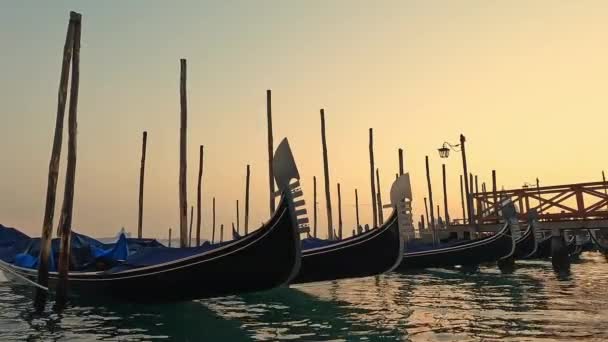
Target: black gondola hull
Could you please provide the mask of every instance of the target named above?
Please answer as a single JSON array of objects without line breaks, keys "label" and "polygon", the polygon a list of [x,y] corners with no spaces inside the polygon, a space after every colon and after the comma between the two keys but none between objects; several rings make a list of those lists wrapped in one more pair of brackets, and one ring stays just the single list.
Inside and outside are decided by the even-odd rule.
[{"label": "black gondola hull", "polygon": [[301,267],[297,276],[293,279],[292,283],[305,283],[371,276],[380,274],[390,271],[399,264],[403,254],[403,241],[399,229],[396,214],[393,214],[384,226],[369,231],[355,237],[347,239],[325,247],[303,250]]},{"label": "black gondola hull", "polygon": [[[78,294],[115,297],[134,301],[155,302],[187,300],[265,290],[287,284],[298,271],[301,257],[300,239],[289,209],[285,201],[282,201],[277,211],[268,223],[258,230],[234,242],[205,253],[173,262],[113,273],[93,272],[84,273],[74,272],[69,274],[69,289]],[[36,270],[14,268],[18,273],[31,279],[36,279]],[[58,274],[52,271],[49,279],[51,288],[55,286]]]},{"label": "black gondola hull", "polygon": [[532,225],[529,225],[525,232],[520,238],[516,240],[515,245],[515,250],[513,255],[515,259],[527,259],[535,254],[538,246],[535,237],[534,231]]},{"label": "black gondola hull", "polygon": [[405,253],[402,261],[396,270],[403,271],[435,267],[472,266],[484,263],[495,262],[501,259],[509,257],[514,253],[514,242],[508,226],[505,226],[502,230],[492,236],[480,239],[474,240],[468,243],[452,247],[440,248],[416,252]]}]

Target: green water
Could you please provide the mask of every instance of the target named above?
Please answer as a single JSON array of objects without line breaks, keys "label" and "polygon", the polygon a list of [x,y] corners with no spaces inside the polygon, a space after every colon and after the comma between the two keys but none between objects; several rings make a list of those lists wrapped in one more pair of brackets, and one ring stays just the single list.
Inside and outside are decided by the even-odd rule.
[{"label": "green water", "polygon": [[[569,275],[556,275],[547,261],[518,262],[516,271],[510,275],[501,274],[495,267],[484,267],[475,273],[436,269],[407,274],[388,274],[383,276],[298,286],[242,296],[235,296],[175,304],[153,305],[83,302],[73,303],[60,315],[52,312],[50,305],[45,315],[34,315],[31,309],[31,291],[25,287],[11,286],[0,275],[0,341],[53,341],[139,341],[158,340],[185,341],[271,341],[280,340],[303,341],[553,341],[608,341],[608,260],[602,254],[589,252],[582,255],[581,260],[573,264]],[[166,291],[179,291],[177,287]]]}]

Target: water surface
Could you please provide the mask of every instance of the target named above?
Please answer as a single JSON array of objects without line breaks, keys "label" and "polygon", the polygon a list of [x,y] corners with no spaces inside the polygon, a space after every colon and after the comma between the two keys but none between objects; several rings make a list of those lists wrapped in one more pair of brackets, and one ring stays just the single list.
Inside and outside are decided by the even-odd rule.
[{"label": "water surface", "polygon": [[[177,304],[139,305],[79,300],[70,304],[62,314],[53,313],[50,303],[44,316],[33,314],[31,307],[32,291],[26,287],[10,285],[0,274],[0,341],[46,340],[77,341],[140,341],[161,340],[184,341],[270,341],[281,340],[304,341],[454,341],[608,341],[608,260],[602,254],[589,252],[582,255],[581,260],[573,264],[569,274],[556,275],[548,261],[518,262],[514,274],[501,274],[496,267],[483,267],[477,272],[434,269],[408,274],[393,273],[382,276],[297,286],[241,296],[232,296]],[[166,291],[179,291],[177,283],[175,288]]]}]

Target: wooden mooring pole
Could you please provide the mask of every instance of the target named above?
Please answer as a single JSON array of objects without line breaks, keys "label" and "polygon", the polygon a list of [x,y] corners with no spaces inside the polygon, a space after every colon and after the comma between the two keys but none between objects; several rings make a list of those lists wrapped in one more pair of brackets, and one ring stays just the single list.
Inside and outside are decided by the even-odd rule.
[{"label": "wooden mooring pole", "polygon": [[272,118],[271,95],[271,90],[266,90],[267,108],[267,116],[268,154],[269,185],[270,205],[270,215],[273,216],[275,209],[275,194],[274,179],[272,163],[274,150],[273,147],[273,139]]},{"label": "wooden mooring pole", "polygon": [[401,148],[400,147],[398,151],[399,163],[399,175],[403,175],[404,173],[404,166],[403,153],[403,149]]},{"label": "wooden mooring pole", "polygon": [[[604,170],[602,170],[602,175],[604,186],[604,192],[607,197],[608,195],[608,190],[606,188],[607,184],[606,182],[606,178]],[[607,209],[608,211],[608,200],[606,204]],[[542,214],[542,211],[541,212]]]},{"label": "wooden mooring pole", "polygon": [[237,198],[236,203],[236,230],[238,234],[240,234],[240,230],[239,207],[239,201]]},{"label": "wooden mooring pole", "polygon": [[140,171],[139,184],[139,189],[138,212],[138,238],[141,239],[143,235],[143,209],[144,187],[145,163],[146,155],[147,135],[147,131],[144,130],[142,140],[142,150]]},{"label": "wooden mooring pole", "polygon": [[223,243],[224,231],[224,226],[222,223],[220,226],[220,243]]},{"label": "wooden mooring pole", "polygon": [[376,168],[376,174],[377,192],[377,196],[378,216],[379,224],[382,225],[383,223],[383,210],[382,206],[381,189],[379,175],[379,170],[380,169]]},{"label": "wooden mooring pole", "polygon": [[187,245],[187,188],[187,93],[186,89],[187,73],[187,64],[186,59],[181,59],[180,64],[180,144],[179,190],[180,225],[180,247],[185,248]]},{"label": "wooden mooring pole", "polygon": [[200,144],[199,149],[199,169],[198,173],[197,194],[197,216],[196,239],[196,246],[200,246],[201,236],[201,232],[202,216],[201,212],[202,192],[202,183],[204,155],[204,146]]},{"label": "wooden mooring pole", "polygon": [[428,229],[430,225],[429,212],[428,210],[427,197],[424,197],[425,214],[427,226],[425,227]]},{"label": "wooden mooring pole", "polygon": [[63,222],[60,228],[61,233],[60,250],[58,265],[59,278],[57,288],[57,294],[56,303],[57,309],[62,310],[65,306],[67,300],[68,284],[68,276],[70,260],[70,250],[72,218],[74,199],[75,178],[77,157],[77,114],[79,87],[79,72],[81,29],[81,15],[74,12],[74,31],[72,61],[72,70],[70,90],[70,98],[68,116],[68,149],[66,173],[64,195],[62,209]]},{"label": "wooden mooring pole", "polygon": [[356,225],[357,231],[360,224],[359,213],[359,209],[358,192],[356,188],[355,190],[355,200],[356,218]]},{"label": "wooden mooring pole", "polygon": [[430,217],[430,226],[432,230],[433,236],[433,242],[435,245],[436,241],[435,222],[433,210],[433,204],[432,189],[431,185],[430,172],[428,156],[425,156],[426,173],[427,177],[428,193],[429,197]]},{"label": "wooden mooring pole", "polygon": [[444,211],[445,227],[449,226],[450,218],[449,219],[448,205],[447,194],[446,173],[446,168],[445,164],[442,164],[442,177],[443,185],[444,205]]},{"label": "wooden mooring pole", "polygon": [[328,240],[334,240],[333,231],[333,227],[332,210],[330,188],[329,170],[326,137],[325,122],[324,109],[320,109],[321,127],[322,148],[324,171],[324,183],[325,187],[326,209],[328,229]]},{"label": "wooden mooring pole", "polygon": [[173,229],[169,228],[168,246],[169,247],[171,247],[172,237],[172,230]]},{"label": "wooden mooring pole", "polygon": [[462,210],[463,224],[466,224],[467,220],[466,219],[466,210],[464,197],[463,184],[463,177],[464,176],[460,175],[460,186],[461,202]]},{"label": "wooden mooring pole", "polygon": [[497,192],[496,170],[492,170],[492,185],[493,199],[494,215],[496,215],[496,223],[498,223],[500,219],[498,212],[499,210],[499,203],[498,205],[499,200]]},{"label": "wooden mooring pole", "polygon": [[343,231],[342,212],[341,192],[340,185],[340,183],[337,183],[338,204],[338,236],[337,238],[341,240],[343,237]]},{"label": "wooden mooring pole", "polygon": [[245,206],[244,227],[244,231],[245,235],[248,234],[249,211],[249,199],[250,179],[250,165],[248,164],[246,168],[246,181],[245,202]]},{"label": "wooden mooring pole", "polygon": [[187,246],[190,247],[192,246],[192,234],[193,218],[194,206],[191,206],[190,219],[189,225],[188,242]]},{"label": "wooden mooring pole", "polygon": [[[59,89],[58,92],[58,101],[54,137],[49,165],[45,210],[41,235],[37,284],[48,288],[49,260],[51,249],[51,241],[53,229],[53,218],[55,209],[56,193],[60,159],[67,92],[68,78],[70,73],[69,69],[73,51],[75,30],[76,24],[80,23],[81,15],[71,11],[64,47]],[[45,306],[47,297],[47,292],[37,287],[36,292],[34,305],[37,311],[43,311]]]},{"label": "wooden mooring pole", "polygon": [[470,213],[471,215],[469,224],[474,224],[475,222],[475,210],[473,198],[474,190],[474,178],[472,173],[470,173],[469,176],[469,187],[470,185],[469,194],[469,202]]},{"label": "wooden mooring pole", "polygon": [[216,212],[215,197],[213,197],[212,202],[212,236],[211,243],[213,244],[215,241],[216,221]]},{"label": "wooden mooring pole", "polygon": [[316,176],[313,176],[313,237],[317,238],[317,189]]},{"label": "wooden mooring pole", "polygon": [[369,154],[370,162],[371,196],[372,200],[373,222],[373,228],[378,226],[376,197],[375,180],[374,174],[375,172],[374,160],[373,141],[373,129],[369,127]]}]

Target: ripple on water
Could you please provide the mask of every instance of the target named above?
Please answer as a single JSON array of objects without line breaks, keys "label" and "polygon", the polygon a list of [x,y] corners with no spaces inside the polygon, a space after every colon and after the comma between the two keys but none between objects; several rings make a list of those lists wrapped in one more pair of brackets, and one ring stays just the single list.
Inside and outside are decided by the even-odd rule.
[{"label": "ripple on water", "polygon": [[431,269],[409,274],[389,274],[383,276],[295,286],[261,293],[202,300],[186,303],[158,305],[137,305],[116,303],[74,302],[60,315],[52,313],[50,303],[46,315],[34,315],[30,307],[32,293],[28,288],[8,286],[0,276],[0,341],[43,340],[96,341],[145,341],[163,339],[182,341],[214,340],[233,341],[257,340],[262,341],[287,340],[361,341],[390,340],[427,341],[533,341],[608,340],[608,332],[605,325],[608,320],[608,261],[598,253],[584,253],[579,261],[573,264],[570,274],[557,276],[548,261],[519,261],[513,274],[503,274],[495,267],[482,267],[477,273],[466,273],[456,270]]}]

